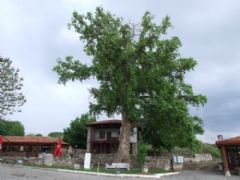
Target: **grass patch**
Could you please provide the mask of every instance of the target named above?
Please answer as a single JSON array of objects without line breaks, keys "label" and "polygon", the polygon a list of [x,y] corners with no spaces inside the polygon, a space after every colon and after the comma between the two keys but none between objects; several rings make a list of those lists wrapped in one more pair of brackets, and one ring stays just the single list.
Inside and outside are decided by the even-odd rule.
[{"label": "grass patch", "polygon": [[[120,173],[123,174],[143,174],[141,168],[131,168],[130,170],[120,169]],[[161,173],[174,172],[172,171],[168,171],[158,168],[151,168],[150,170],[149,168],[149,173],[147,174],[157,174]],[[116,170],[114,169],[109,169],[101,168],[100,167],[99,172],[103,173],[107,173],[116,174]],[[84,171],[97,172],[97,168],[93,168],[89,170],[81,169],[80,170],[80,171]]]},{"label": "grass patch", "polygon": [[[76,170],[76,169],[64,166],[58,165],[49,166],[43,165],[34,165],[28,164],[25,166],[34,167],[44,168],[51,169],[57,169],[72,170],[86,172],[97,172],[97,168],[93,168],[89,169],[80,168],[80,170]],[[141,168],[131,168],[129,171],[124,169],[120,169],[120,174],[143,174]],[[168,171],[158,168],[149,168],[149,172],[148,174],[150,175],[164,173],[173,172],[175,171]],[[103,173],[116,174],[116,170],[115,169],[111,169],[99,168],[99,173]]]}]

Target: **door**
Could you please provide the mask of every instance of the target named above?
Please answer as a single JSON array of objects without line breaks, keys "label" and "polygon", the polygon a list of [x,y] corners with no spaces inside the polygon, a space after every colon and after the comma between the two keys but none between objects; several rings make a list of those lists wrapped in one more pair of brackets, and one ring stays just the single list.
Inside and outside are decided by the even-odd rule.
[{"label": "door", "polygon": [[111,132],[107,132],[107,141],[111,141]]}]

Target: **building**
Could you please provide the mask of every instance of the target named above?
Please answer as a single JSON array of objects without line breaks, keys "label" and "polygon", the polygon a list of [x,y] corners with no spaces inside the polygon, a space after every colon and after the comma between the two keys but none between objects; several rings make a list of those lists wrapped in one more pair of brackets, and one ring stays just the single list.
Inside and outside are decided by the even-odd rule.
[{"label": "building", "polygon": [[231,174],[235,174],[235,173],[239,174],[240,168],[240,136],[228,139],[223,139],[223,138],[220,134],[218,137],[218,141],[216,141],[216,145],[220,148],[223,162],[223,166],[224,170],[226,176],[230,176]]},{"label": "building", "polygon": [[[48,137],[28,136],[3,136],[3,141],[2,148],[0,151],[0,156],[8,156],[27,157],[36,157],[41,153],[45,152],[46,153],[50,153],[54,154],[57,144],[57,139]],[[62,142],[62,148],[66,149],[70,146],[66,143]]]},{"label": "building", "polygon": [[[94,153],[116,153],[118,148],[122,121],[120,120],[107,120],[103,121],[99,121],[93,122],[87,124],[88,129],[87,142],[87,152]],[[135,127],[132,131],[130,139],[130,154],[136,155],[138,136],[138,131]]]}]

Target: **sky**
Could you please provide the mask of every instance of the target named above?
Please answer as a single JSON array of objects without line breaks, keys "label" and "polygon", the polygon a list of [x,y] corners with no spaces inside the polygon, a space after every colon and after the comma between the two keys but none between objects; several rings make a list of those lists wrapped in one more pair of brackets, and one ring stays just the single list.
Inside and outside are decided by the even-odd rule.
[{"label": "sky", "polygon": [[[236,0],[203,0],[199,1],[185,0],[123,0],[119,1],[109,0],[21,0],[0,0],[0,56],[10,58],[13,62],[13,66],[20,69],[20,74],[24,79],[23,92],[27,101],[21,109],[22,113],[17,113],[7,118],[21,121],[25,128],[25,133],[40,133],[44,135],[54,131],[61,131],[68,126],[73,119],[88,111],[88,105],[93,99],[88,90],[92,87],[96,87],[97,83],[93,81],[77,82],[69,82],[65,86],[57,83],[59,77],[51,70],[56,64],[56,59],[71,55],[85,63],[90,63],[90,58],[83,53],[83,45],[74,31],[68,29],[67,24],[71,21],[72,12],[76,11],[80,13],[93,12],[99,6],[112,13],[123,18],[126,22],[138,23],[145,11],[150,11],[155,17],[155,22],[160,23],[162,18],[168,14],[174,27],[170,29],[169,36],[178,36],[182,43],[180,54],[184,57],[192,57],[199,63],[194,71],[187,74],[186,81],[192,84],[195,93],[200,93],[207,96],[208,102],[204,107],[196,110],[191,110],[191,114],[197,114],[203,119],[205,134],[197,137],[204,142],[215,142],[218,134],[222,134],[225,138],[239,136],[240,128],[240,32],[240,2]],[[106,119],[106,115],[99,115],[98,120]]]}]

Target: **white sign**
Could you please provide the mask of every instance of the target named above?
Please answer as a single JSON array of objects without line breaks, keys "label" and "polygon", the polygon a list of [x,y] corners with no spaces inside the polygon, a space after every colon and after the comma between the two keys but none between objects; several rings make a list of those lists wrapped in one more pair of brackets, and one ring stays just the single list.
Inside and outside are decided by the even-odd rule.
[{"label": "white sign", "polygon": [[176,163],[177,163],[177,156],[173,156],[173,162]]},{"label": "white sign", "polygon": [[182,164],[183,162],[184,164],[184,157],[182,156],[178,156],[178,163]]},{"label": "white sign", "polygon": [[84,165],[84,169],[90,169],[91,161],[91,153],[85,153]]},{"label": "white sign", "polygon": [[137,143],[137,128],[135,128],[137,127],[133,128],[131,133],[130,140],[131,143]]},{"label": "white sign", "polygon": [[174,163],[179,163],[180,164],[184,163],[184,157],[182,156],[173,156],[173,159]]}]

